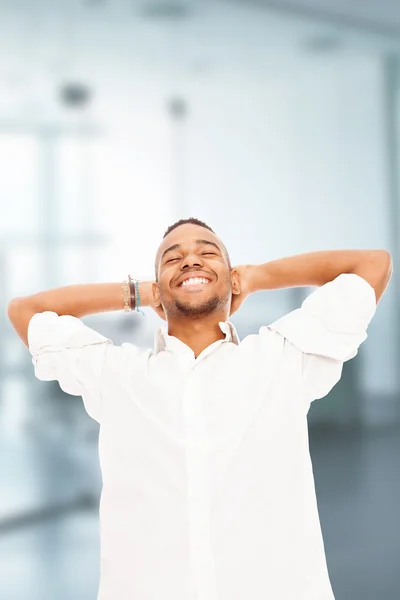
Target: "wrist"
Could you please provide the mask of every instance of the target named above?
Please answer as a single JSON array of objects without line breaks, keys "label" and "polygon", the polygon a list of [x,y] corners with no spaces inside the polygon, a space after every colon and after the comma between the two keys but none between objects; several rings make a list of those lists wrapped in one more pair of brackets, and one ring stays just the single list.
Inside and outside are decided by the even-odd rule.
[{"label": "wrist", "polygon": [[249,295],[263,290],[272,289],[272,281],[269,273],[266,264],[260,265],[256,264],[252,264],[247,266],[247,275],[248,287]]},{"label": "wrist", "polygon": [[142,307],[153,307],[153,302],[152,287],[153,281],[141,281],[138,285],[139,287],[140,299],[140,303],[139,310],[141,306]]}]

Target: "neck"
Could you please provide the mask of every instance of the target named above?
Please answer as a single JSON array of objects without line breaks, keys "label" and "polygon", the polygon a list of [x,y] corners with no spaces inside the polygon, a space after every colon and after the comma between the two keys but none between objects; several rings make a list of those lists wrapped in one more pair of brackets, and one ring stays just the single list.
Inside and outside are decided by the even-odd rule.
[{"label": "neck", "polygon": [[228,320],[226,316],[222,316],[218,318],[214,315],[211,317],[193,319],[187,318],[172,319],[168,319],[168,334],[179,339],[193,350],[196,358],[203,350],[216,341],[221,339],[225,339],[225,335],[219,326],[219,322]]}]

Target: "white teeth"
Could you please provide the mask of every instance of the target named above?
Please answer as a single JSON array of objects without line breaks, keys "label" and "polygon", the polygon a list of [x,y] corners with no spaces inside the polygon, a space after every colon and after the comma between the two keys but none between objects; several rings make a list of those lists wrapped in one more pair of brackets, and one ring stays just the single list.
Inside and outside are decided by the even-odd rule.
[{"label": "white teeth", "polygon": [[203,278],[192,278],[185,280],[182,284],[181,283],[182,287],[186,285],[200,284],[209,282],[207,279]]}]

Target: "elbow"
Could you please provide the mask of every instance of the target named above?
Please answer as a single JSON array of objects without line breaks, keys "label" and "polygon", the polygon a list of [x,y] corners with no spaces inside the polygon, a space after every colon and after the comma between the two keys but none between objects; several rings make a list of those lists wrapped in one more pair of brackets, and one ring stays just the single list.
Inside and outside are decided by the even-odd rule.
[{"label": "elbow", "polygon": [[388,272],[390,273],[390,277],[393,271],[393,265],[392,258],[391,254],[387,251],[385,251],[386,255],[387,259],[386,257],[387,262]]},{"label": "elbow", "polygon": [[386,289],[391,278],[393,268],[392,263],[392,258],[390,252],[385,249],[380,249],[378,250],[371,250],[366,253],[363,260],[358,263],[356,268],[352,272],[364,278],[374,289],[376,298],[376,304],[378,304]]},{"label": "elbow", "polygon": [[14,298],[8,303],[7,308],[7,316],[13,327],[17,330],[21,321],[22,317],[24,313],[24,304],[21,298]]},{"label": "elbow", "polygon": [[10,300],[7,305],[7,313],[8,315],[17,313],[24,309],[28,307],[30,308],[35,305],[32,301],[31,297],[25,297],[16,297]]},{"label": "elbow", "polygon": [[375,253],[375,258],[373,262],[366,278],[375,290],[376,302],[378,304],[386,290],[391,278],[393,270],[393,266],[391,254],[386,250],[377,250]]},{"label": "elbow", "polygon": [[28,336],[27,334],[30,321],[33,315],[38,311],[29,303],[23,298],[15,298],[8,303],[7,308],[7,314],[12,326],[27,348],[29,348]]},{"label": "elbow", "polygon": [[366,269],[366,268],[379,274],[384,277],[391,276],[393,269],[392,257],[390,252],[385,249],[379,249],[377,250],[371,250],[367,258],[367,260],[362,263],[362,268]]},{"label": "elbow", "polygon": [[19,311],[21,304],[21,299],[19,298],[15,298],[8,302],[7,307],[7,314],[9,319],[11,320],[12,316],[13,316]]},{"label": "elbow", "polygon": [[391,254],[388,250],[384,249],[382,249],[374,251],[379,259],[387,269],[388,271],[393,269],[392,268],[392,258]]},{"label": "elbow", "polygon": [[389,251],[383,249],[378,251],[378,258],[383,280],[388,284],[393,272],[393,266],[392,257]]},{"label": "elbow", "polygon": [[7,314],[9,318],[18,314],[22,311],[21,310],[27,306],[27,302],[26,298],[22,297],[16,297],[9,301],[7,307]]}]

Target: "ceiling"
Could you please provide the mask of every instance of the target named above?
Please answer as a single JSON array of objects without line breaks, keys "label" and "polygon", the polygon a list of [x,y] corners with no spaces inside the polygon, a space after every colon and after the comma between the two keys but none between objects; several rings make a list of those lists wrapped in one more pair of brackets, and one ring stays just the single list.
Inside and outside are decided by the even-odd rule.
[{"label": "ceiling", "polygon": [[260,6],[266,9],[284,14],[324,21],[328,23],[349,27],[365,33],[372,33],[394,37],[400,37],[400,0],[269,0],[239,0],[237,1]]},{"label": "ceiling", "polygon": [[[328,56],[376,54],[400,49],[400,0],[382,0],[378,3],[370,0],[68,0],[3,0],[0,4],[0,119],[14,112],[31,113],[40,109],[45,113],[57,104],[56,90],[64,83],[70,81],[88,82],[105,97],[114,91],[120,98],[128,86],[138,89],[146,82],[158,80],[166,83],[185,78],[202,78],[225,72],[261,74],[267,76],[294,71],[318,55]],[[392,34],[397,27],[399,36]],[[364,26],[368,20],[370,30]]]}]

